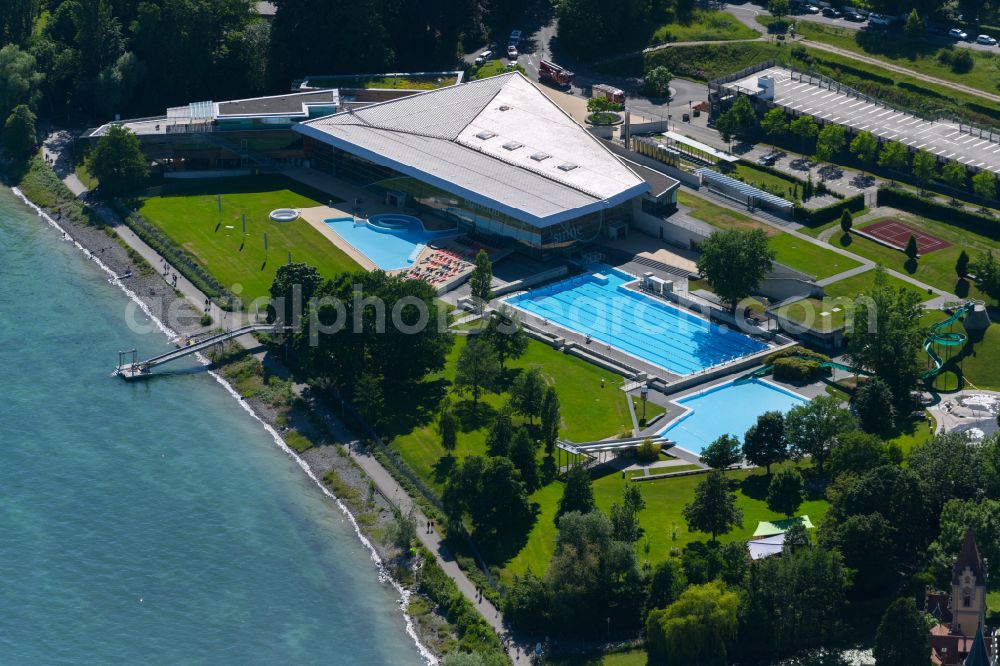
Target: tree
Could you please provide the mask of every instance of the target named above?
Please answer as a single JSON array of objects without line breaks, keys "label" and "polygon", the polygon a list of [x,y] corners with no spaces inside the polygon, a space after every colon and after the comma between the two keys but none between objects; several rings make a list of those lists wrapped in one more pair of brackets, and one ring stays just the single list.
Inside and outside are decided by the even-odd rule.
[{"label": "tree", "polygon": [[647,94],[657,97],[667,97],[670,93],[670,85],[673,75],[668,68],[662,65],[658,65],[647,72],[644,77],[643,86]]},{"label": "tree", "polygon": [[860,384],[852,398],[852,404],[860,422],[861,427],[867,432],[878,435],[887,435],[895,429],[895,413],[894,400],[891,390],[884,380],[876,376],[868,379]]},{"label": "tree", "polygon": [[776,253],[769,247],[767,234],[761,229],[740,230],[715,231],[702,244],[697,263],[698,270],[708,281],[717,295],[730,306],[730,310],[734,315],[739,302],[755,291],[772,269]]},{"label": "tree", "polygon": [[470,284],[471,294],[476,308],[478,312],[482,312],[488,302],[493,299],[493,294],[491,286],[493,277],[492,272],[492,266],[488,255],[482,248],[478,253],[475,259],[475,266],[470,277]]},{"label": "tree", "polygon": [[571,468],[566,476],[566,483],[558,505],[555,519],[557,526],[562,516],[571,512],[588,513],[595,509],[595,505],[590,474],[585,467],[577,465]]},{"label": "tree", "polygon": [[610,630],[618,631],[629,630],[639,622],[643,595],[642,577],[636,562],[634,545],[614,539],[613,528],[608,518],[601,511],[594,510],[587,513],[569,512],[560,519],[555,551],[546,572],[547,597],[551,600],[552,619],[558,629],[580,635],[605,635]]},{"label": "tree", "polygon": [[758,416],[756,423],[748,429],[744,436],[743,453],[749,463],[756,466],[765,466],[768,476],[771,472],[770,466],[787,458],[787,446],[784,433],[784,415],[778,410],[766,412]]},{"label": "tree", "polygon": [[[766,135],[771,136],[777,136],[783,134],[788,130],[788,126],[783,109],[779,107],[774,107],[766,112],[763,116],[760,122],[760,126]],[[783,2],[787,5],[787,0],[774,0],[772,1]]]},{"label": "tree", "polygon": [[0,48],[0,118],[7,118],[11,111],[16,107],[23,104],[35,108],[40,98],[40,87],[45,76],[36,68],[36,59],[30,54],[21,50],[14,44],[8,44]]},{"label": "tree", "polygon": [[907,17],[904,28],[904,33],[908,39],[915,40],[920,39],[923,35],[924,28],[923,23],[918,13],[916,8],[913,8]]},{"label": "tree", "polygon": [[996,177],[989,171],[983,170],[973,175],[972,180],[973,190],[977,196],[983,199],[992,201],[996,199]]},{"label": "tree", "polygon": [[458,420],[448,404],[443,405],[438,418],[438,429],[440,434],[442,447],[444,448],[448,456],[452,456],[457,444]]},{"label": "tree", "polygon": [[920,184],[922,191],[932,179],[936,173],[936,158],[930,153],[924,149],[920,149],[915,153],[912,163],[912,168],[913,174]]},{"label": "tree", "polygon": [[607,113],[615,111],[619,108],[620,105],[607,98],[602,96],[598,96],[596,97],[592,97],[587,100],[587,109],[590,114],[594,114]]},{"label": "tree", "polygon": [[793,407],[785,416],[785,424],[786,438],[791,448],[798,456],[811,455],[818,472],[822,475],[824,462],[832,447],[836,444],[838,436],[856,428],[856,422],[850,412],[841,408],[839,399],[831,396],[819,396],[807,403]]},{"label": "tree", "polygon": [[651,663],[678,664],[727,664],[728,648],[736,639],[738,623],[739,597],[718,581],[708,584],[691,586],[681,594],[677,601],[664,608],[651,611],[645,624]]},{"label": "tree", "polygon": [[[924,613],[919,610],[911,597],[897,599],[889,605],[883,615],[877,630],[875,644],[873,652],[878,666],[928,666],[930,662],[930,635]],[[916,16],[916,10],[912,10],[911,17]]]},{"label": "tree", "polygon": [[845,209],[841,216],[840,222],[840,226],[844,234],[849,234],[853,226],[853,218],[849,210]]},{"label": "tree", "polygon": [[450,472],[442,498],[447,513],[452,521],[460,521],[463,515],[468,515],[478,538],[497,538],[519,532],[529,524],[532,515],[524,483],[519,472],[512,462],[506,457],[490,457],[468,456]]},{"label": "tree", "polygon": [[784,549],[790,553],[794,554],[798,549],[810,546],[810,539],[806,527],[802,521],[796,521],[786,530],[783,543]]},{"label": "tree", "polygon": [[883,146],[878,158],[878,165],[881,167],[890,171],[901,172],[906,168],[908,161],[908,152],[906,146],[898,142],[890,141]]},{"label": "tree", "polygon": [[636,543],[644,532],[639,524],[638,517],[639,512],[647,505],[636,483],[627,483],[623,489],[622,502],[612,504],[610,514],[613,539],[628,543]]},{"label": "tree", "polygon": [[315,267],[302,263],[283,264],[278,268],[270,289],[271,301],[268,308],[267,321],[280,326],[291,326],[294,334],[301,330],[305,309],[324,283],[323,278]]},{"label": "tree", "polygon": [[992,250],[980,252],[976,261],[972,266],[974,271],[976,284],[983,293],[995,299],[1000,303],[1000,264],[994,256]]},{"label": "tree", "polygon": [[736,497],[730,492],[725,478],[722,472],[716,470],[709,473],[707,477],[696,487],[694,500],[683,508],[683,514],[689,530],[710,533],[714,544],[718,535],[728,533],[734,526],[742,526],[743,512],[736,504]]},{"label": "tree", "polygon": [[796,534],[791,530],[785,535],[785,548],[782,556],[766,558],[752,562],[746,584],[746,603],[741,617],[740,644],[747,652],[786,653],[802,649],[827,645],[841,636],[849,574],[839,553],[818,547],[791,546],[790,542],[801,542],[804,530]]},{"label": "tree", "polygon": [[487,451],[490,456],[505,456],[509,455],[511,446],[515,433],[515,428],[512,418],[512,409],[506,404],[498,413],[487,436],[486,443]]},{"label": "tree", "polygon": [[956,261],[955,269],[957,277],[963,280],[968,274],[970,259],[969,255],[963,249]]},{"label": "tree", "polygon": [[767,6],[770,14],[780,21],[783,17],[788,15],[790,10],[790,5],[789,0],[769,0]]},{"label": "tree", "polygon": [[1000,555],[1000,525],[997,520],[1000,502],[993,499],[969,500],[950,499],[944,504],[940,517],[940,533],[928,549],[932,562],[932,569],[942,584],[950,584],[954,559],[959,553],[967,531],[971,529],[974,533],[980,555],[989,562],[995,562]]},{"label": "tree", "polygon": [[942,433],[934,436],[913,447],[908,457],[908,469],[920,479],[931,516],[938,516],[949,499],[968,500],[984,497],[991,483],[988,466],[984,458],[986,448],[970,441],[963,433]]},{"label": "tree", "polygon": [[108,129],[105,135],[100,138],[90,156],[90,171],[100,182],[102,190],[112,195],[119,195],[135,191],[141,188],[149,176],[149,168],[138,138],[128,129],[122,125],[112,124]]},{"label": "tree", "polygon": [[544,445],[546,453],[551,456],[554,450],[558,438],[561,421],[560,406],[558,396],[554,387],[549,386],[545,391],[541,409],[541,438]]},{"label": "tree", "polygon": [[878,153],[878,141],[870,132],[862,131],[857,134],[851,142],[849,148],[861,164],[863,168],[868,167],[874,162]]},{"label": "tree", "polygon": [[656,608],[664,608],[672,603],[677,599],[687,586],[688,582],[680,560],[675,557],[671,557],[656,564],[649,579],[645,606],[646,612]]},{"label": "tree", "polygon": [[354,392],[354,400],[362,417],[375,427],[379,421],[384,404],[384,396],[382,388],[382,378],[372,373],[363,373],[359,379]]},{"label": "tree", "polygon": [[878,436],[862,431],[852,431],[839,436],[837,444],[833,448],[829,456],[828,467],[831,476],[835,478],[841,474],[848,473],[860,475],[870,470],[886,464],[896,464],[901,458],[901,452],[884,444]]},{"label": "tree", "polygon": [[741,138],[747,138],[752,132],[756,123],[756,115],[748,98],[744,96],[739,96],[731,107],[719,115],[714,124],[724,141],[730,142],[734,135]]},{"label": "tree", "polygon": [[890,287],[886,274],[882,266],[877,266],[873,286],[858,298],[849,329],[847,356],[851,365],[868,370],[886,382],[897,404],[897,410],[909,413],[911,403],[911,392],[917,385],[921,372],[919,360],[925,333],[920,322],[923,311],[920,305],[921,295],[910,289]]},{"label": "tree", "polygon": [[498,310],[490,316],[486,327],[479,336],[493,347],[499,360],[501,371],[504,370],[506,360],[518,358],[524,354],[529,342],[528,338],[515,311],[503,303]]},{"label": "tree", "polygon": [[738,464],[742,457],[739,439],[733,435],[724,434],[705,447],[699,460],[713,469],[724,472],[726,468]]},{"label": "tree", "polygon": [[468,391],[472,394],[474,408],[478,408],[478,402],[482,392],[494,386],[500,372],[500,366],[496,353],[490,345],[477,339],[471,339],[460,354],[456,367],[454,384],[457,389]]},{"label": "tree", "polygon": [[521,427],[515,430],[510,447],[509,458],[519,471],[529,494],[539,487],[539,478],[535,452],[535,447],[526,428]]},{"label": "tree", "polygon": [[4,149],[9,156],[16,158],[21,158],[29,155],[34,152],[37,144],[35,121],[35,115],[28,106],[21,104],[14,109],[4,123],[2,135]]},{"label": "tree", "polygon": [[819,131],[819,128],[812,116],[804,115],[796,118],[790,123],[789,127],[790,131],[802,140],[802,151],[805,152],[805,147],[808,141],[816,137]]},{"label": "tree", "polygon": [[798,469],[787,467],[777,471],[770,481],[766,500],[769,508],[790,517],[797,511],[804,499],[804,485],[802,476]]},{"label": "tree", "polygon": [[0,42],[20,43],[30,36],[33,24],[38,14],[40,4],[38,0],[6,0],[0,7]]},{"label": "tree", "polygon": [[733,137],[737,130],[736,119],[732,114],[727,111],[720,114],[716,119],[714,124],[716,131],[720,134],[720,138],[727,143],[731,143]]},{"label": "tree", "polygon": [[844,147],[846,139],[844,127],[836,124],[826,124],[818,134],[816,148],[816,156],[817,160],[827,162],[832,161],[833,157]]},{"label": "tree", "polygon": [[[944,181],[952,188],[958,190],[962,190],[966,189],[967,172],[965,166],[956,161],[949,161],[944,166],[942,170],[942,176]],[[954,195],[951,200],[955,200]]]},{"label": "tree", "polygon": [[533,423],[533,418],[541,413],[546,390],[546,384],[538,367],[534,367],[529,370],[518,375],[511,389],[511,397],[513,405],[517,412],[529,419],[529,423]]}]

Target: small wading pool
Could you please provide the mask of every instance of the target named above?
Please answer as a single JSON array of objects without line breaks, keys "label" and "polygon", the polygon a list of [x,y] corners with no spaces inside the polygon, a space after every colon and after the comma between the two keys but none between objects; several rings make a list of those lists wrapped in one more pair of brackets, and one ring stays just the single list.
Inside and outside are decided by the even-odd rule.
[{"label": "small wading pool", "polygon": [[597,265],[598,272],[577,276],[512,297],[508,301],[512,306],[607,345],[679,375],[686,375],[767,349],[767,345],[738,331],[715,324],[670,304],[623,287],[635,278],[609,266]]},{"label": "small wading pool", "polygon": [[387,271],[408,268],[413,262],[425,244],[431,240],[456,235],[457,229],[438,231],[427,231],[419,219],[412,216],[397,214],[378,214],[366,219],[346,217],[325,220],[325,224],[338,236],[366,257],[379,268]]},{"label": "small wading pool", "polygon": [[299,213],[297,210],[288,208],[282,208],[271,211],[270,216],[270,220],[278,222],[290,222],[298,219]]},{"label": "small wading pool", "polygon": [[690,411],[674,420],[660,433],[664,438],[674,441],[680,447],[693,453],[701,453],[707,445],[722,435],[729,434],[742,438],[748,428],[756,423],[757,417],[767,411],[787,412],[793,407],[808,402],[804,397],[765,381],[756,379],[742,384],[725,383],[674,401]]}]

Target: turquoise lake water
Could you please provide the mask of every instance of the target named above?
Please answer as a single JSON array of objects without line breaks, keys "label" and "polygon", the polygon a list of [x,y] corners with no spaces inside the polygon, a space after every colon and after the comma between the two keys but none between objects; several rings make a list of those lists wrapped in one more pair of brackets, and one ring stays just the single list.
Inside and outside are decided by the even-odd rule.
[{"label": "turquoise lake water", "polygon": [[103,273],[16,200],[10,190],[0,189],[0,430],[0,663],[315,664],[410,665],[424,663],[407,633],[395,589],[378,581],[376,567],[345,516],[324,497],[262,427],[209,375],[200,371],[130,385],[110,376],[119,350],[135,347],[148,356],[169,349],[163,333],[135,334],[124,325],[125,294],[108,284]]}]

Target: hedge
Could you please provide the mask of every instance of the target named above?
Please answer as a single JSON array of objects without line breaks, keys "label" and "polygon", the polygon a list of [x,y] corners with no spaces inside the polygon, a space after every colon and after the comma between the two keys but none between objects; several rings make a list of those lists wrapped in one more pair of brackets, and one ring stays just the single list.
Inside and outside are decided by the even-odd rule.
[{"label": "hedge", "polygon": [[464,595],[460,591],[454,581],[442,570],[433,553],[420,546],[420,552],[423,562],[421,569],[418,591],[432,601],[438,609],[455,627],[459,637],[459,644],[453,649],[468,652],[478,652],[482,654],[495,653],[506,657],[502,644],[493,628]]},{"label": "hedge", "polygon": [[794,219],[803,223],[808,226],[817,226],[840,219],[845,209],[856,213],[865,208],[864,196],[860,193],[831,205],[817,209],[809,209],[797,204],[792,211]]},{"label": "hedge", "polygon": [[877,205],[891,207],[979,233],[995,240],[1000,240],[1000,220],[989,216],[940,203],[904,189],[899,188],[879,187],[877,194]]}]

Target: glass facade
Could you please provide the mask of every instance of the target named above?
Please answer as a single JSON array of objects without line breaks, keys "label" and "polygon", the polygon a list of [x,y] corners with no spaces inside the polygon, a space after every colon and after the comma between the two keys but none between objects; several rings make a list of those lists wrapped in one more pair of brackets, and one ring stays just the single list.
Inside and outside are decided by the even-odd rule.
[{"label": "glass facade", "polygon": [[307,139],[306,152],[312,167],[377,193],[381,199],[390,194],[397,198],[402,194],[409,206],[455,221],[468,232],[479,236],[509,238],[535,250],[557,250],[597,240],[608,222],[630,221],[632,206],[630,201],[541,229],[497,210],[440,189],[436,187],[328,145]]}]

